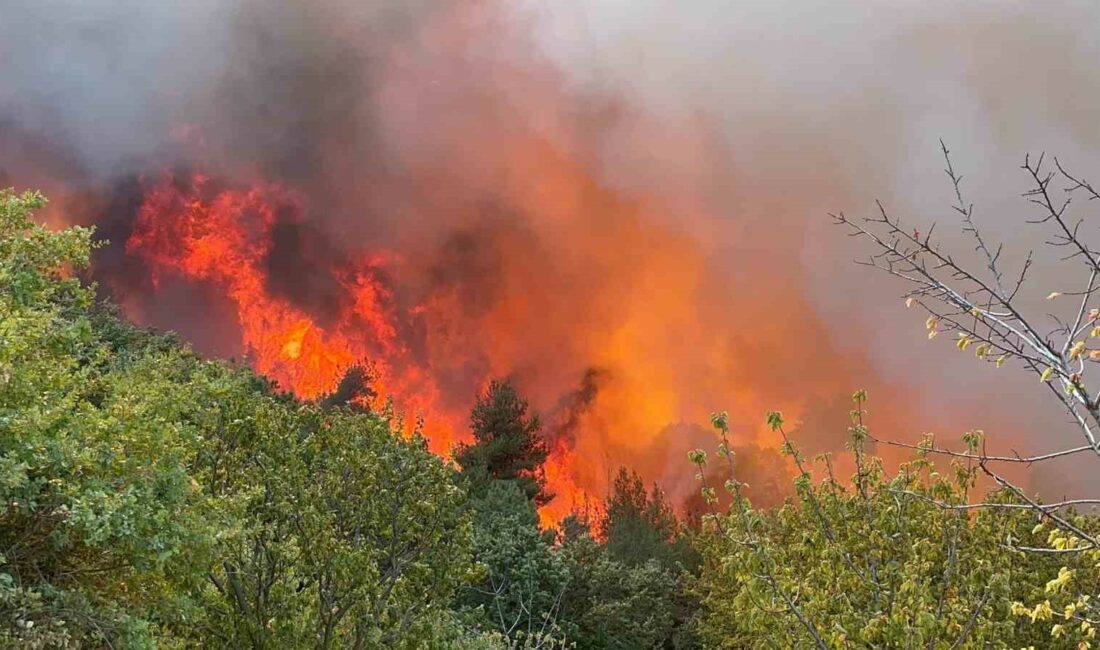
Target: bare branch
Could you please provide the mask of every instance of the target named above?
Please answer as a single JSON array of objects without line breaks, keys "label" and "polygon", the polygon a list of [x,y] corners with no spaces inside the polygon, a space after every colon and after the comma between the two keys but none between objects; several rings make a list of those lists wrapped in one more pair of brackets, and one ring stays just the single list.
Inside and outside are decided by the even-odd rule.
[{"label": "bare branch", "polygon": [[[925,233],[906,227],[877,200],[875,215],[855,220],[842,213],[830,215],[853,236],[872,242],[872,255],[858,262],[906,282],[906,306],[917,306],[926,313],[929,340],[945,333],[957,334],[959,350],[973,349],[978,359],[999,367],[1009,361],[1038,378],[1067,412],[1086,443],[1035,455],[989,455],[983,450],[952,451],[929,442],[913,444],[870,438],[877,443],[978,464],[979,469],[1015,500],[1010,503],[943,503],[908,490],[899,493],[933,502],[940,507],[962,512],[981,508],[1035,511],[1096,549],[1098,540],[1058,512],[1067,507],[1100,505],[1100,499],[1077,499],[1041,504],[991,468],[997,463],[1029,465],[1088,452],[1100,458],[1100,392],[1094,382],[1096,366],[1085,362],[1100,360],[1100,345],[1089,349],[1088,343],[1100,330],[1100,308],[1096,307],[1100,293],[1100,253],[1085,237],[1085,220],[1071,213],[1075,193],[1091,200],[1100,199],[1100,191],[1083,178],[1072,175],[1055,158],[1052,172],[1044,156],[1026,156],[1022,167],[1030,178],[1030,189],[1022,196],[1040,209],[1040,214],[1026,222],[1040,226],[1043,240],[1059,261],[1074,261],[1072,282],[1081,282],[1074,291],[1052,290],[1047,299],[1072,300],[1072,311],[1040,310],[1018,299],[1035,261],[1035,251],[1028,252],[1017,274],[1007,278],[1002,257],[1003,245],[993,242],[974,222],[974,206],[964,198],[961,175],[956,171],[947,145],[940,141],[947,176],[954,192],[952,209],[961,219],[961,233],[972,242],[984,268],[972,270],[934,237],[935,225]],[[1069,183],[1060,193],[1052,184],[1059,178]]]},{"label": "bare branch", "polygon": [[1079,499],[1067,500],[1045,504],[1034,505],[1030,503],[1010,503],[988,502],[954,504],[940,501],[921,493],[909,490],[892,490],[893,492],[917,498],[945,510],[1009,509],[1030,510],[1040,509],[1044,515],[1049,510],[1054,510],[1081,505],[1100,505],[1100,499]]},{"label": "bare branch", "polygon": [[1057,514],[1054,510],[1046,509],[1043,505],[1028,497],[1015,485],[991,470],[983,463],[979,463],[979,466],[985,474],[994,480],[998,485],[1029,505],[1036,511],[1050,518],[1059,528],[1073,533],[1089,543],[1090,548],[1099,548],[1100,544],[1095,537],[1084,531],[1064,517]]},{"label": "bare branch", "polygon": [[1002,281],[1002,274],[997,264],[1004,245],[999,245],[995,253],[990,250],[978,229],[973,223],[973,204],[966,203],[963,198],[961,188],[962,177],[955,173],[950,156],[950,152],[941,138],[940,143],[946,166],[945,172],[951,181],[953,186],[957,203],[953,208],[962,216],[964,223],[963,231],[969,234],[975,239],[976,249],[982,253],[986,259],[987,267],[995,281],[999,296],[1004,299],[1005,293]]},{"label": "bare branch", "polygon": [[1033,456],[993,456],[959,452],[933,446],[908,444],[899,442],[871,437],[872,442],[880,444],[946,456],[991,462],[1004,462],[1030,464],[1059,457],[1071,455],[1087,451],[1095,451],[1091,445],[1082,446]]}]

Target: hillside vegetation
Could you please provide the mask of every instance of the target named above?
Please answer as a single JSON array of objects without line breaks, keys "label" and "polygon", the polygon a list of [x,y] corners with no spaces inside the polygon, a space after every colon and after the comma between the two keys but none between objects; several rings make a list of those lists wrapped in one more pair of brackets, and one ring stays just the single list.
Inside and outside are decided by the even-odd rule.
[{"label": "hillside vegetation", "polygon": [[[155,335],[127,324],[78,279],[92,249],[92,232],[78,227],[52,233],[32,220],[42,196],[0,192],[0,648],[574,648],[585,649],[708,648],[877,648],[1094,647],[1088,593],[1095,593],[1097,552],[1073,532],[1044,518],[1010,491],[975,495],[980,466],[971,458],[931,465],[927,449],[893,474],[869,453],[863,393],[856,393],[851,432],[856,476],[833,476],[828,459],[806,459],[789,443],[784,449],[795,477],[791,500],[776,509],[755,510],[739,484],[724,415],[715,416],[717,450],[699,450],[683,460],[685,474],[695,465],[709,512],[690,525],[678,519],[664,494],[624,467],[598,515],[575,513],[554,530],[541,530],[535,508],[549,498],[539,472],[546,455],[537,416],[508,382],[494,382],[479,399],[471,418],[472,442],[456,450],[454,462],[436,457],[390,413],[368,413],[338,395],[310,403],[287,396],[244,367],[200,358],[171,336]],[[1097,530],[1096,520],[1070,512],[1063,517],[1081,531]],[[1004,507],[965,508],[975,497]],[[971,433],[965,442],[976,455],[982,436]],[[768,418],[776,433],[785,435],[779,413]]]}]

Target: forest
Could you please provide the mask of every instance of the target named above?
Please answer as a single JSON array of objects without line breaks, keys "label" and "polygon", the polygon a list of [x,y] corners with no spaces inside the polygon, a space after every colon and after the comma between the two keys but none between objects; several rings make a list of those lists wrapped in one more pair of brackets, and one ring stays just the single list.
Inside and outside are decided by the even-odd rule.
[{"label": "forest", "polygon": [[[696,475],[698,498],[687,508],[625,466],[618,470],[605,501],[546,527],[537,509],[552,499],[543,469],[548,453],[539,416],[507,378],[488,384],[469,415],[469,439],[441,459],[391,405],[375,410],[356,400],[356,372],[332,393],[310,401],[294,397],[238,362],[203,359],[177,338],[132,326],[97,295],[82,273],[98,240],[91,228],[48,229],[34,218],[46,201],[39,193],[0,192],[0,644],[15,648],[449,648],[463,649],[823,648],[1089,648],[1095,645],[1100,579],[1100,520],[1087,513],[1093,499],[1043,503],[997,467],[1096,452],[1097,399],[1087,386],[1089,364],[1100,359],[1100,309],[1091,307],[1100,266],[1053,184],[1096,197],[1090,184],[1042,160],[1026,162],[1047,243],[1088,279],[1081,291],[1052,291],[1045,300],[1072,304],[1064,326],[1043,334],[1018,305],[1031,257],[1011,276],[996,244],[983,239],[948,158],[959,226],[974,238],[980,271],[971,271],[926,233],[911,232],[885,210],[864,220],[836,214],[836,223],[876,247],[866,264],[909,282],[906,306],[926,312],[928,338],[948,337],[977,363],[1033,374],[1080,427],[1085,444],[1034,457],[990,455],[981,430],[909,445],[875,430],[867,391],[852,391],[846,451],[808,456],[791,439],[781,412],[758,414],[779,439],[791,479],[782,504],[755,508],[740,477],[727,413],[713,414],[713,447],[696,449],[682,459],[683,473]],[[878,453],[891,446],[908,454],[904,462],[887,462]]]}]

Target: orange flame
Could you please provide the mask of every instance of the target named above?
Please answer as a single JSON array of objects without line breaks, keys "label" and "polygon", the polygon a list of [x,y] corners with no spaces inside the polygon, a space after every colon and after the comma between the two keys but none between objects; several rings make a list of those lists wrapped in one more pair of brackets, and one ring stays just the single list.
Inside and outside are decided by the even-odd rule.
[{"label": "orange flame", "polygon": [[[333,391],[352,365],[370,364],[370,407],[380,409],[386,399],[420,419],[432,450],[443,455],[467,436],[466,418],[477,389],[494,377],[514,375],[537,410],[553,419],[581,376],[595,369],[605,378],[565,424],[550,433],[552,454],[545,468],[550,490],[558,496],[540,512],[545,524],[556,522],[570,511],[600,502],[617,465],[635,467],[651,480],[678,482],[685,494],[686,449],[714,442],[700,425],[716,407],[736,410],[739,441],[775,448],[776,441],[759,417],[768,408],[781,408],[794,423],[814,409],[847,412],[837,398],[851,386],[844,378],[861,372],[866,362],[831,350],[827,341],[806,339],[818,318],[788,277],[757,277],[754,290],[733,295],[704,240],[669,225],[713,227],[703,215],[683,214],[678,222],[654,216],[638,199],[627,200],[593,180],[578,163],[544,141],[523,139],[492,153],[500,170],[488,175],[497,199],[526,218],[525,228],[495,222],[474,253],[496,259],[491,291],[456,280],[433,284],[423,279],[440,255],[416,237],[402,252],[356,250],[332,260],[307,260],[302,264],[327,264],[340,293],[336,313],[323,318],[272,290],[269,275],[276,222],[305,223],[310,209],[306,196],[280,183],[258,182],[246,188],[224,187],[202,175],[167,174],[147,188],[126,249],[143,260],[156,282],[166,273],[211,284],[234,304],[242,345],[255,369],[306,400]],[[459,229],[478,220],[468,213],[446,227]],[[827,435],[834,440],[844,435],[842,423]],[[679,423],[695,423],[686,438]],[[783,388],[797,378],[797,395]],[[443,262],[443,275],[456,273]],[[449,191],[441,180],[433,189]]]},{"label": "orange flame", "polygon": [[[130,225],[129,184],[121,207],[98,172],[75,184],[65,156],[35,139],[0,134],[0,162],[10,162],[20,181],[46,189],[55,200],[71,193],[71,214],[48,213],[50,223],[96,223],[118,242],[120,222],[131,228],[124,245],[160,290],[151,294],[101,275],[132,320],[189,333],[201,352],[212,329],[217,349],[242,349],[255,369],[306,400],[331,392],[354,364],[370,365],[368,405],[379,410],[388,398],[420,423],[433,451],[442,455],[467,436],[467,415],[476,393],[491,378],[510,376],[547,421],[552,453],[544,469],[555,499],[541,511],[545,524],[601,501],[619,464],[631,467],[678,497],[698,492],[685,452],[716,442],[705,424],[713,410],[729,409],[735,444],[775,450],[777,438],[763,426],[764,411],[779,408],[810,452],[843,448],[851,389],[872,388],[876,427],[888,430],[907,419],[913,396],[890,388],[861,350],[835,345],[808,289],[805,251],[823,248],[809,233],[806,216],[834,204],[852,181],[820,141],[784,140],[767,127],[736,152],[710,118],[660,118],[626,98],[569,84],[531,43],[522,19],[495,10],[515,4],[479,0],[435,6],[393,39],[373,25],[311,3],[282,41],[261,30],[263,47],[242,43],[240,93],[235,73],[210,96],[190,97],[171,118],[201,120],[178,128],[154,159],[211,171],[211,175],[168,173],[144,183],[137,219]],[[229,303],[238,331],[189,323],[172,296],[178,280],[210,289],[218,304]],[[315,309],[272,283],[271,264],[302,264],[302,276],[322,272],[336,308]],[[278,260],[278,231],[287,221],[316,229],[334,253]],[[870,329],[854,317],[834,314],[855,338]],[[755,464],[763,476],[781,471],[773,455]],[[288,54],[268,66],[267,46]],[[799,160],[793,175],[784,170],[793,151]]]},{"label": "orange flame", "polygon": [[[242,342],[256,370],[302,398],[312,399],[335,390],[349,368],[356,364],[370,364],[372,396],[368,397],[369,406],[380,411],[386,398],[394,398],[400,407],[425,418],[419,423],[433,450],[443,455],[464,435],[461,426],[464,415],[438,405],[439,390],[430,376],[411,359],[410,352],[396,334],[396,315],[389,291],[377,279],[390,253],[355,261],[352,265],[331,269],[346,294],[345,307],[331,325],[320,325],[316,318],[284,298],[273,296],[264,273],[277,211],[300,219],[303,197],[277,183],[264,183],[247,190],[215,189],[210,179],[200,174],[185,178],[167,174],[146,192],[131,236],[126,245],[127,251],[144,259],[152,271],[155,286],[161,273],[173,271],[188,278],[215,283],[234,302],[242,334]],[[566,471],[568,450],[559,446],[547,467],[552,490],[562,496],[555,504],[570,504],[584,496]],[[556,521],[569,512],[567,506],[544,509],[544,524]]]}]

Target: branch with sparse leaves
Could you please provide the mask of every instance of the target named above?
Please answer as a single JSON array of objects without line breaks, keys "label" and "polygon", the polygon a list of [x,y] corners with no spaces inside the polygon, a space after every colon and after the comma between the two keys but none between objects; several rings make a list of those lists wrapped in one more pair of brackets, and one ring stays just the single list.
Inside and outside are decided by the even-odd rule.
[{"label": "branch with sparse leaves", "polygon": [[[1100,393],[1094,388],[1100,344],[1089,345],[1100,336],[1100,249],[1086,238],[1085,217],[1074,217],[1070,209],[1075,192],[1098,198],[1090,183],[1067,172],[1056,160],[1054,170],[1046,168],[1042,155],[1035,161],[1027,157],[1023,166],[1033,186],[1023,195],[1041,211],[1038,217],[1027,221],[1043,233],[1045,249],[1054,252],[1067,271],[1081,276],[1076,289],[1044,288],[1048,301],[1073,301],[1066,315],[1038,313],[1020,297],[1036,254],[1031,250],[1015,272],[1010,273],[1003,258],[1003,244],[995,244],[976,224],[973,205],[965,200],[960,176],[956,172],[948,150],[943,146],[947,174],[955,196],[954,209],[963,235],[971,240],[981,261],[975,270],[937,239],[935,224],[924,234],[908,228],[879,203],[876,215],[858,220],[841,213],[832,215],[836,223],[847,228],[851,235],[869,240],[876,250],[861,263],[902,280],[911,286],[904,296],[907,307],[919,307],[928,315],[925,322],[929,340],[944,333],[955,334],[959,350],[973,350],[977,358],[1000,367],[1011,360],[1038,377],[1073,418],[1087,444],[1032,457],[983,457],[978,460],[1032,463],[1087,451],[1100,455],[1100,443],[1095,432],[1100,425]],[[929,452],[962,457],[966,455],[933,447]],[[1056,196],[1055,182],[1063,180],[1067,186]]]},{"label": "branch with sparse leaves", "polygon": [[[1049,166],[1045,156],[1025,157],[1023,167],[1031,187],[1022,195],[1039,213],[1026,221],[1042,244],[1012,269],[1003,257],[1004,247],[976,224],[974,205],[963,198],[962,177],[956,172],[947,147],[940,142],[954,198],[952,207],[960,233],[974,245],[971,252],[949,250],[933,224],[925,234],[910,228],[878,202],[875,215],[857,220],[841,213],[830,216],[852,236],[870,241],[874,250],[861,264],[898,278],[909,286],[904,295],[906,307],[923,310],[928,339],[953,334],[959,351],[973,350],[976,358],[1000,368],[1008,362],[1037,377],[1075,424],[1084,443],[1033,455],[988,454],[982,432],[968,432],[964,451],[938,446],[930,435],[918,444],[871,438],[876,443],[917,451],[922,458],[937,456],[979,471],[998,489],[979,502],[950,500],[903,487],[894,490],[898,497],[916,499],[961,516],[979,512],[1034,512],[1039,521],[1031,536],[1051,525],[1047,546],[1019,543],[1021,539],[1007,536],[1005,547],[1029,555],[1067,558],[1067,563],[1043,589],[1047,597],[1031,607],[1015,601],[1011,613],[1037,621],[1066,620],[1050,627],[1051,639],[1076,639],[1078,648],[1092,647],[1098,610],[1093,588],[1084,584],[1075,566],[1092,576],[1100,558],[1100,542],[1094,519],[1077,515],[1076,508],[1100,506],[1100,499],[1080,498],[1043,503],[997,470],[1007,464],[1030,465],[1082,454],[1100,455],[1100,388],[1096,363],[1100,361],[1100,242],[1087,214],[1075,209],[1074,198],[1100,199],[1100,193],[1086,180],[1069,172],[1057,159]],[[1036,286],[1031,271],[1039,255],[1061,269],[1058,286]],[[1050,601],[1069,598],[1062,612],[1055,612]]]}]

